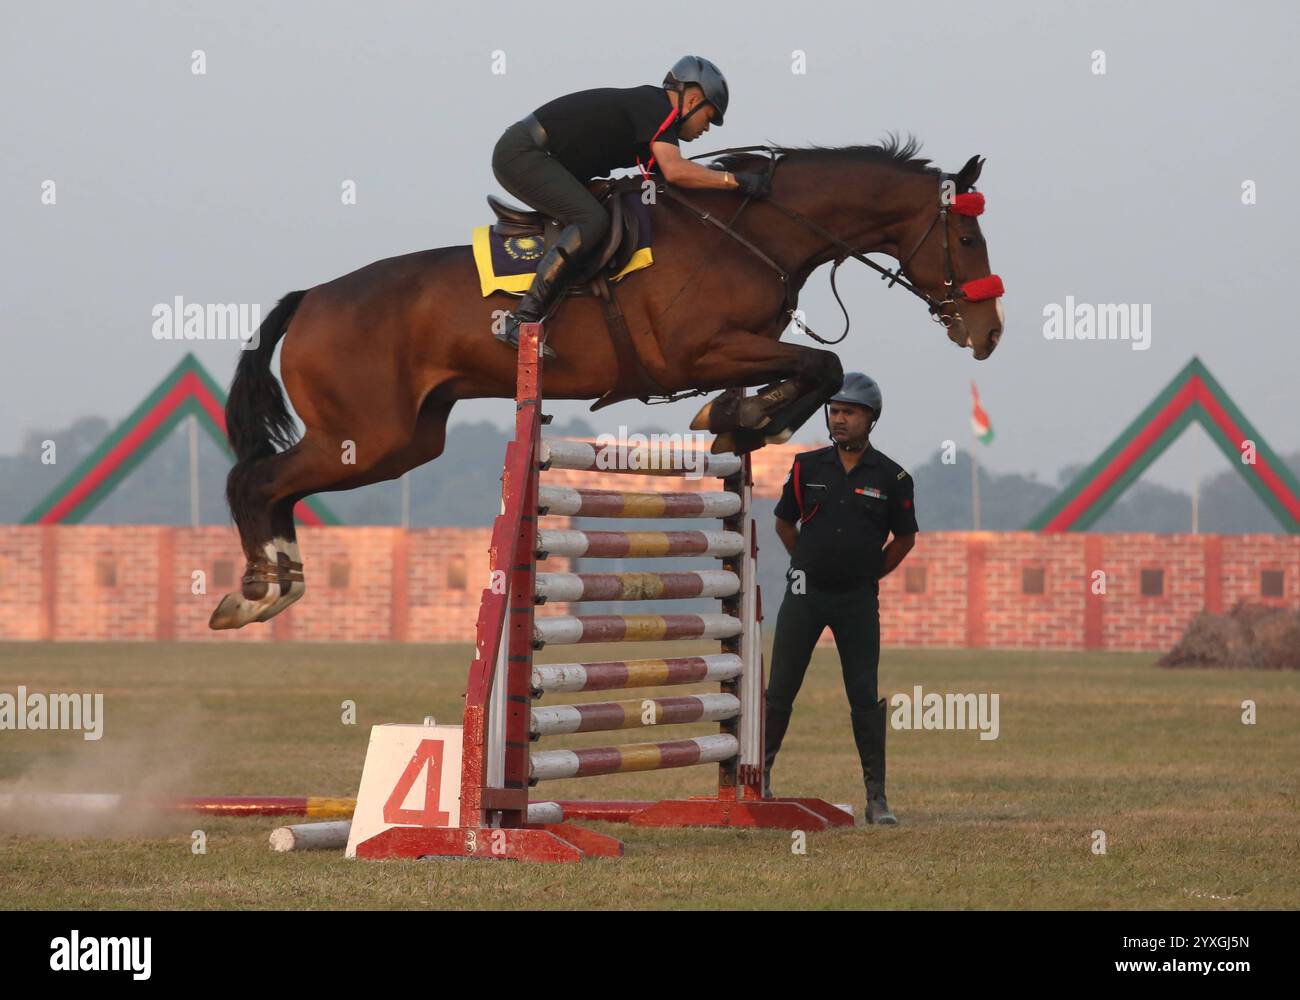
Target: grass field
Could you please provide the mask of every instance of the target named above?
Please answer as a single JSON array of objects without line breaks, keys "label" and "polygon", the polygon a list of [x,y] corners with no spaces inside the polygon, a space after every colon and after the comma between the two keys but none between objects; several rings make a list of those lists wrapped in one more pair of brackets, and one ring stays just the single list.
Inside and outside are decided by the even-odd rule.
[{"label": "grass field", "polygon": [[[133,827],[73,839],[0,831],[0,908],[601,908],[1293,908],[1300,904],[1300,674],[1257,671],[1165,671],[1147,655],[885,651],[881,691],[988,692],[1000,695],[1000,736],[984,742],[973,732],[893,732],[889,744],[890,800],[902,825],[809,835],[806,854],[793,853],[786,832],[608,828],[628,845],[624,859],[568,865],[444,862],[374,864],[345,861],[340,853],[272,854],[266,840],[277,820],[132,817]],[[177,794],[355,795],[370,725],[390,721],[458,721],[469,646],[274,645],[26,645],[0,644],[0,690],[104,692],[105,736],[93,743],[74,733],[0,732],[0,786],[23,780],[45,789]],[[818,651],[773,780],[778,793],[813,795],[861,808],[863,794],[836,657]],[[545,784],[543,797],[638,798],[707,792],[717,773],[711,767]],[[601,656],[668,655],[663,647],[602,647]],[[193,854],[190,834],[201,822],[208,853]],[[1242,724],[1242,701],[1257,703],[1257,724]],[[344,701],[356,702],[356,725],[341,723]],[[1095,830],[1106,834],[1106,854],[1092,851]]]}]

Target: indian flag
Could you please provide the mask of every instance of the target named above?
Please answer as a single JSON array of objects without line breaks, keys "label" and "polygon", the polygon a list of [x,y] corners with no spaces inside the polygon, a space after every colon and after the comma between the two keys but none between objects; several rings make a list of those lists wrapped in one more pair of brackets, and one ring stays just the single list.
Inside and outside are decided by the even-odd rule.
[{"label": "indian flag", "polygon": [[994,435],[990,420],[982,405],[976,385],[972,379],[971,388],[973,406],[971,420],[973,433],[978,440],[986,445],[992,442]]}]

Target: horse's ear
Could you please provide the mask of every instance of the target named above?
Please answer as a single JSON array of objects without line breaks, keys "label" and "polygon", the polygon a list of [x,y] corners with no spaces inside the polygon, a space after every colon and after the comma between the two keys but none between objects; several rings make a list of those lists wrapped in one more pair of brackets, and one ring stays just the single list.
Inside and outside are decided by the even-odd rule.
[{"label": "horse's ear", "polygon": [[969,190],[977,181],[986,160],[977,154],[969,159],[956,176],[957,193],[961,193]]}]

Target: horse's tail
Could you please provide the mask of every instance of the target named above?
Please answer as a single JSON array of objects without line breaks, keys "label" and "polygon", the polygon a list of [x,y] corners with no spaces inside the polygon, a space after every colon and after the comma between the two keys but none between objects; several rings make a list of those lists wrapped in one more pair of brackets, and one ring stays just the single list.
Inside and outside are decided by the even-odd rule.
[{"label": "horse's tail", "polygon": [[259,328],[257,347],[242,352],[230,390],[225,412],[227,436],[234,451],[238,466],[270,455],[293,444],[295,428],[280,384],[270,369],[271,359],[306,291],[296,291],[286,294],[266,317]]}]

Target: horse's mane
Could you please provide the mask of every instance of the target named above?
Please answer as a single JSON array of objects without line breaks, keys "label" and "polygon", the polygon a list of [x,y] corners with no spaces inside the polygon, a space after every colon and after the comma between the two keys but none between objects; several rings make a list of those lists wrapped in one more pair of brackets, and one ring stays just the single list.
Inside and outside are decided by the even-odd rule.
[{"label": "horse's mane", "polygon": [[[922,146],[918,139],[910,135],[903,139],[891,132],[879,145],[821,146],[792,147],[772,146],[782,159],[793,162],[843,161],[889,165],[905,171],[921,174],[938,174],[938,168],[932,166],[930,160],[917,156]],[[728,153],[714,158],[713,163],[725,170],[733,170],[759,167],[767,162],[768,156],[760,153]]]}]

